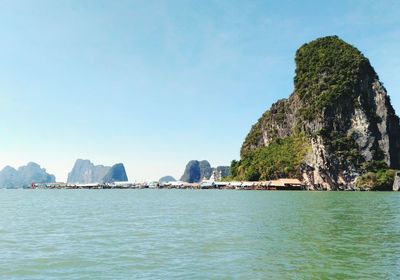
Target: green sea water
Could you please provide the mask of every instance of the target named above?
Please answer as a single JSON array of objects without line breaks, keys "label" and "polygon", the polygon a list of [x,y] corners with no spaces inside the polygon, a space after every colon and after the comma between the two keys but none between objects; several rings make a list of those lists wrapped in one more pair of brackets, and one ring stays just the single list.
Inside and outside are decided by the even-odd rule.
[{"label": "green sea water", "polygon": [[0,279],[215,279],[400,279],[400,193],[346,192],[306,192],[187,190],[0,190]]}]

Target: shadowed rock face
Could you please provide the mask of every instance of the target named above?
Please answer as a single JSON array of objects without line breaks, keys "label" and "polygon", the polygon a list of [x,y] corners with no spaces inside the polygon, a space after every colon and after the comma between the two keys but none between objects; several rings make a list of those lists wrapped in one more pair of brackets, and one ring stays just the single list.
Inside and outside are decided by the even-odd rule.
[{"label": "shadowed rock face", "polygon": [[182,181],[190,183],[200,182],[203,178],[208,178],[210,177],[212,173],[212,169],[208,161],[204,160],[203,161],[191,160],[186,166],[184,173],[181,178],[181,182]]},{"label": "shadowed rock face", "polygon": [[[297,176],[303,179],[310,188],[334,189],[341,188],[352,188],[361,172],[363,164],[380,161],[395,169],[400,168],[400,132],[399,119],[396,115],[387,92],[369,61],[359,50],[335,36],[331,36],[318,39],[302,46],[296,53],[296,64],[295,89],[288,99],[279,100],[254,124],[241,147],[241,160],[235,167],[236,175],[244,177],[252,175],[262,179],[280,176]],[[283,143],[290,143],[291,139],[304,139],[307,146],[305,156],[296,159],[299,163],[294,170],[272,170],[276,165],[267,170],[266,164],[275,159],[291,162],[297,156],[302,156],[302,152],[292,158],[285,158],[279,147]],[[261,158],[263,155],[275,155],[268,159]]]},{"label": "shadowed rock face", "polygon": [[78,183],[82,184],[93,183],[99,183],[119,181],[128,181],[124,166],[122,163],[116,164],[112,167],[100,165],[94,165],[90,160],[86,160],[78,159],[75,163],[72,171],[68,174],[68,178],[67,182],[70,184]]},{"label": "shadowed rock face", "polygon": [[108,183],[117,182],[128,181],[128,180],[124,166],[122,163],[118,163],[118,164],[113,165],[106,175],[104,177],[102,180],[103,183]]},{"label": "shadowed rock face", "polygon": [[186,182],[191,183],[195,183],[199,182],[205,178],[205,179],[209,179],[215,169],[219,172],[220,170],[221,172],[222,177],[230,176],[230,167],[228,166],[219,166],[216,168],[212,168],[209,162],[205,160],[201,161],[193,160],[187,164],[184,173],[181,178],[180,180]]},{"label": "shadowed rock face", "polygon": [[40,167],[39,165],[33,162],[29,162],[26,166],[22,166],[18,168],[18,170],[14,169],[13,167],[7,166],[0,171],[0,188],[9,188],[30,187],[32,183],[50,183],[55,182],[55,176],[47,173],[45,169]]}]

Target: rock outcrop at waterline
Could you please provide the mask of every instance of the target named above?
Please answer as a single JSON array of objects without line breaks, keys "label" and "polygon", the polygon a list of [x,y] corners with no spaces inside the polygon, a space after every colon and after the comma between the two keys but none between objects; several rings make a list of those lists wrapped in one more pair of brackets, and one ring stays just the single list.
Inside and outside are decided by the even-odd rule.
[{"label": "rock outcrop at waterline", "polygon": [[15,188],[30,187],[32,183],[51,183],[55,182],[55,176],[46,172],[46,169],[42,168],[38,164],[33,162],[29,162],[26,166],[22,166],[17,169],[13,168],[14,167],[8,166],[4,167],[0,172],[0,188]]},{"label": "rock outcrop at waterline", "polygon": [[89,160],[77,159],[72,170],[68,175],[67,183],[72,184],[78,183],[82,184],[95,183],[110,183],[116,181],[128,181],[128,180],[123,163],[116,164],[113,166],[95,165]]},{"label": "rock outcrop at waterline", "polygon": [[369,61],[359,50],[335,36],[331,36],[318,39],[302,46],[296,53],[296,75],[294,81],[294,91],[287,99],[279,100],[254,124],[241,147],[241,160],[232,162],[232,174],[238,178],[253,180],[271,179],[279,177],[290,176],[301,178],[310,188],[331,190],[340,189],[351,189],[359,187],[356,183],[358,177],[371,173],[382,172],[391,168],[397,170],[400,166],[400,132],[399,119],[396,115],[386,91]]}]

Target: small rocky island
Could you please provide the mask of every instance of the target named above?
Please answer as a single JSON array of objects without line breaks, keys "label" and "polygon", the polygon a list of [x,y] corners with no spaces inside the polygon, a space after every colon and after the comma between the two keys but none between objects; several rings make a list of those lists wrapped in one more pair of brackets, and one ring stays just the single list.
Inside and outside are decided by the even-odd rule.
[{"label": "small rocky island", "polygon": [[359,50],[334,35],[318,39],[302,46],[295,54],[296,72],[294,80],[294,91],[287,99],[279,100],[253,125],[242,146],[240,160],[231,163],[232,178],[239,180],[257,181],[288,177],[301,179],[308,189],[329,190],[392,190],[396,169],[400,169],[400,132],[399,119],[396,115],[387,92],[369,61]]},{"label": "small rocky island", "polygon": [[210,163],[206,160],[202,160],[200,161],[196,160],[192,160],[187,163],[184,172],[180,179],[180,181],[191,183],[196,183],[200,182],[204,179],[208,180],[215,173],[219,179],[230,176],[230,166],[223,166],[211,167]]},{"label": "small rocky island", "polygon": [[116,164],[112,166],[95,165],[89,160],[77,159],[71,171],[68,175],[67,184],[80,184],[103,183],[112,183],[116,181],[128,181],[124,165],[121,163]]}]

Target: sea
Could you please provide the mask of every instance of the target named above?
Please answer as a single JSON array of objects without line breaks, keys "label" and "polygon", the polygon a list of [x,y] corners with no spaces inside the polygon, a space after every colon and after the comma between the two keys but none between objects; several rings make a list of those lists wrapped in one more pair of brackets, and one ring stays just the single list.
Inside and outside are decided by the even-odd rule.
[{"label": "sea", "polygon": [[400,192],[344,192],[189,190],[22,190],[0,190],[0,279],[70,279],[306,279],[400,279]]}]

